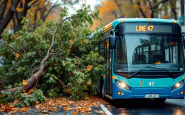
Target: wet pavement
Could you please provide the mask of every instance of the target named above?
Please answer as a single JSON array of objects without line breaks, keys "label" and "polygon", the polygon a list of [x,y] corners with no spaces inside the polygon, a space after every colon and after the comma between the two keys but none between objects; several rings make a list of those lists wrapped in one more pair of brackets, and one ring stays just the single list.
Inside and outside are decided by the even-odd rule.
[{"label": "wet pavement", "polygon": [[[109,111],[112,114],[106,114],[109,115],[185,115],[185,99],[168,99],[162,104],[156,103],[155,101],[151,100],[141,99],[123,100],[116,100],[112,101],[107,99],[106,102],[105,106]],[[52,113],[45,112],[39,113],[34,109],[29,110],[27,113],[21,113],[17,112],[10,115],[39,115],[43,114],[60,115],[72,115],[73,110],[68,111],[64,111],[63,107],[62,109],[61,107],[58,112]],[[99,112],[103,112],[102,108],[100,107],[92,107],[92,112],[86,113],[78,113],[75,115],[102,115],[102,113],[97,113]],[[4,115],[8,113],[0,113],[0,115]]]},{"label": "wet pavement", "polygon": [[156,103],[156,102],[152,100],[140,99],[136,99],[132,100],[123,100],[109,101],[109,105],[108,103],[106,106],[110,112],[114,115],[185,115],[185,99],[168,99],[162,104]]}]

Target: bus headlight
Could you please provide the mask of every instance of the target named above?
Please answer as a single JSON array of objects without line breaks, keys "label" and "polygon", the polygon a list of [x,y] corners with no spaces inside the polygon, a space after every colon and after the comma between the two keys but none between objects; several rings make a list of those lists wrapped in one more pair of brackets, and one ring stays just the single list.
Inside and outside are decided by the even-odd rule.
[{"label": "bus headlight", "polygon": [[183,85],[184,81],[183,80],[179,82],[178,82],[173,86],[173,90],[179,88]]},{"label": "bus headlight", "polygon": [[126,83],[116,80],[115,79],[116,84],[121,88],[124,89],[129,90],[130,88]]}]

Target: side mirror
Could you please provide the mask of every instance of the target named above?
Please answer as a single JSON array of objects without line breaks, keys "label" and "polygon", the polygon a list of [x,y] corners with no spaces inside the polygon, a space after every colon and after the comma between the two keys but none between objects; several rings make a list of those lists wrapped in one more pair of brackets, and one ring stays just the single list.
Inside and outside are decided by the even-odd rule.
[{"label": "side mirror", "polygon": [[112,49],[116,49],[116,36],[114,35],[110,36],[109,37],[109,48]]}]

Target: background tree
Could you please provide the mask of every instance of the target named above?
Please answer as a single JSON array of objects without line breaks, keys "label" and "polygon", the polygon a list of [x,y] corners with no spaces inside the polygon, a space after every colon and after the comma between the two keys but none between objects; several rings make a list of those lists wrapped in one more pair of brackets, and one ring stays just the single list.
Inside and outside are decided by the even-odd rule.
[{"label": "background tree", "polygon": [[178,7],[176,6],[176,2],[180,1],[178,0],[106,0],[100,5],[96,6],[97,8],[100,12],[100,18],[104,21],[95,22],[93,29],[100,26],[104,26],[109,23],[115,19],[120,18],[133,18],[137,17],[144,18],[158,18],[159,15],[161,19],[162,18],[172,18],[177,19],[177,13]]},{"label": "background tree", "polygon": [[[76,1],[78,0],[61,0],[55,1],[57,2],[53,4],[52,5],[51,0],[12,0],[4,0],[0,1],[0,35],[8,25],[9,23],[10,29],[11,29],[15,30],[13,31],[16,32],[21,29],[24,24],[22,23],[21,23],[24,17],[26,17],[29,10],[33,13],[34,16],[32,16],[32,22],[34,22],[34,20],[38,20],[36,21],[34,26],[38,25],[37,24],[37,21],[40,20],[45,21],[46,19],[53,10],[55,8],[58,6],[69,4],[71,5],[78,2]],[[59,3],[60,1],[60,5]],[[12,24],[11,22],[12,20]]]},{"label": "background tree", "polygon": [[[11,20],[13,18],[15,10],[16,10],[16,8],[18,5],[20,1],[21,0],[13,0],[12,2],[9,0],[3,0],[2,2],[1,0],[0,9],[0,36],[1,34]],[[9,8],[8,5],[8,4],[10,4]]]}]

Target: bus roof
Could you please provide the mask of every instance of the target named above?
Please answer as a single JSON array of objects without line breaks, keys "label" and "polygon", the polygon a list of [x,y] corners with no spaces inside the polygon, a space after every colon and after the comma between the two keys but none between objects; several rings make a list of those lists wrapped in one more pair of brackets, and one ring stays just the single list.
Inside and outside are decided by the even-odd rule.
[{"label": "bus roof", "polygon": [[156,22],[163,23],[175,23],[179,25],[180,26],[181,25],[179,21],[178,20],[170,19],[166,19],[152,18],[119,18],[121,19],[117,19],[113,21],[105,26],[104,31],[103,33],[111,29],[116,27],[119,23],[124,22],[147,22],[152,23],[153,22],[158,23]]}]

